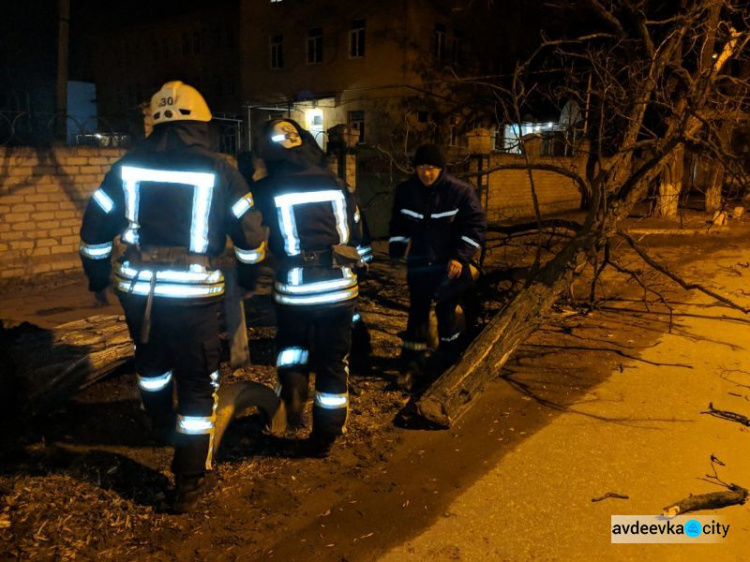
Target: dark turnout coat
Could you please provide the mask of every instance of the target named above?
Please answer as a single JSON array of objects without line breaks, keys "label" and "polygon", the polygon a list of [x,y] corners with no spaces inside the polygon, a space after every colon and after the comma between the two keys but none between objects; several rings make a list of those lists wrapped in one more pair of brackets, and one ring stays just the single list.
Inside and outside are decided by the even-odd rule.
[{"label": "dark turnout coat", "polygon": [[224,293],[223,274],[211,262],[225,250],[227,234],[231,237],[238,262],[238,280],[243,287],[253,290],[255,282],[255,265],[265,257],[265,243],[260,214],[254,207],[253,197],[241,175],[221,157],[208,150],[208,123],[182,121],[157,126],[150,137],[114,164],[89,202],[82,224],[80,252],[91,291],[102,290],[110,284],[113,241],[118,235],[126,247],[123,258],[114,267],[114,287],[122,293],[145,296],[149,295],[187,302],[218,296]]},{"label": "dark turnout coat", "polygon": [[390,225],[389,254],[395,258],[403,257],[410,242],[407,265],[411,268],[445,265],[452,258],[464,264],[468,263],[484,244],[487,222],[474,188],[443,172],[435,183],[429,187],[425,186],[416,175],[398,185],[396,190]]},{"label": "dark turnout coat", "polygon": [[[263,146],[262,153],[269,175],[255,184],[254,191],[265,222],[269,229],[269,246],[277,262],[274,300],[281,305],[301,307],[321,305],[328,306],[350,302],[358,296],[356,269],[362,229],[360,213],[352,195],[327,166],[323,155],[310,134],[300,128],[303,141],[302,146],[288,149],[272,145]],[[336,248],[349,255],[350,263],[345,256],[337,256]]]}]

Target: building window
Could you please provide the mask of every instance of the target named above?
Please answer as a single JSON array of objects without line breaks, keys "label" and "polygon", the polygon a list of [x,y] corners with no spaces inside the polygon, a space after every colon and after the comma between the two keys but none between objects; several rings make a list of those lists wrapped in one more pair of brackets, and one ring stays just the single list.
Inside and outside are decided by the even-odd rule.
[{"label": "building window", "polygon": [[365,142],[365,116],[364,111],[348,111],[348,125],[359,132],[359,138],[358,143],[361,144]]},{"label": "building window", "polygon": [[351,22],[350,33],[350,58],[361,58],[365,56],[365,19],[358,19]]},{"label": "building window", "polygon": [[434,54],[437,60],[442,60],[446,57],[446,29],[445,25],[441,24],[437,24],[435,27],[435,33]]},{"label": "building window", "polygon": [[323,33],[322,28],[314,28],[309,30],[307,38],[307,64],[317,64],[322,63],[323,55]]},{"label": "building window", "polygon": [[284,64],[283,45],[283,35],[275,35],[270,37],[270,65],[272,69],[278,69],[283,68]]},{"label": "building window", "polygon": [[201,42],[200,33],[198,32],[194,32],[193,35],[193,54],[197,54],[196,55],[200,54],[201,48]]}]

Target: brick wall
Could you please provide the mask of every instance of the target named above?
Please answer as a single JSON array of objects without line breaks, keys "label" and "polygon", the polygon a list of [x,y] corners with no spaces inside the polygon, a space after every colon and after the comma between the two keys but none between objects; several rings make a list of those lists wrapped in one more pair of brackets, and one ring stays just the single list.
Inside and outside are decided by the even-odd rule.
[{"label": "brick wall", "polygon": [[[524,170],[498,170],[483,178],[482,183],[484,187],[481,194],[482,204],[490,221],[501,221],[513,218],[534,217],[534,211],[528,171]],[[581,194],[573,181],[565,176],[547,170],[533,170],[533,179],[541,213],[544,215],[579,209],[581,202]],[[534,163],[553,165],[583,174],[585,172],[586,150],[578,150],[576,157],[541,157],[536,144],[532,142],[527,144],[530,160]],[[481,168],[486,169],[505,164],[525,164],[525,158],[520,155],[493,153],[486,156]],[[472,160],[469,171],[476,172],[478,167],[478,161]]]},{"label": "brick wall", "polygon": [[123,150],[76,147],[46,148],[6,147],[0,150],[0,282],[16,279],[32,279],[42,275],[81,269],[80,260],[78,256],[79,232],[83,212],[91,194],[99,185],[110,166],[124,154]]}]

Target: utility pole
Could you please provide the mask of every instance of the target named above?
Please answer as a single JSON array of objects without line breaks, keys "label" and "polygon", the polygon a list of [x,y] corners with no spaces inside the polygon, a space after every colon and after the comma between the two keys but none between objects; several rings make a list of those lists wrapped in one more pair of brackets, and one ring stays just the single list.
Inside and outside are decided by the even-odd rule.
[{"label": "utility pole", "polygon": [[57,139],[64,142],[67,136],[67,94],[69,54],[70,0],[59,0],[59,14],[58,53],[57,80],[56,113],[56,133]]}]

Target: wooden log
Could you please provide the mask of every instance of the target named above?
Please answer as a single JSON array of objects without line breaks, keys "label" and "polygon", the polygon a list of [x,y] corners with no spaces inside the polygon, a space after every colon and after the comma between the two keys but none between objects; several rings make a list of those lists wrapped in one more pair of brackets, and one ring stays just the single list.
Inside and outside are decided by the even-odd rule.
[{"label": "wooden log", "polygon": [[462,355],[458,363],[440,376],[422,396],[416,404],[418,414],[438,427],[449,428],[469,407],[473,398],[480,393],[485,383],[497,377],[498,372],[517,348],[538,326],[561,292],[566,289],[585,258],[585,252],[592,242],[592,238],[584,233],[567,245],[565,249],[546,265],[537,278],[530,286],[519,293],[509,304],[494,317]]},{"label": "wooden log", "polygon": [[133,345],[123,316],[96,315],[84,319],[63,324],[53,329],[44,329],[28,323],[9,328],[0,325],[0,385],[2,412],[1,416],[10,420],[32,416],[47,411],[63,402],[75,393],[111,373],[128,361],[133,356]]}]

